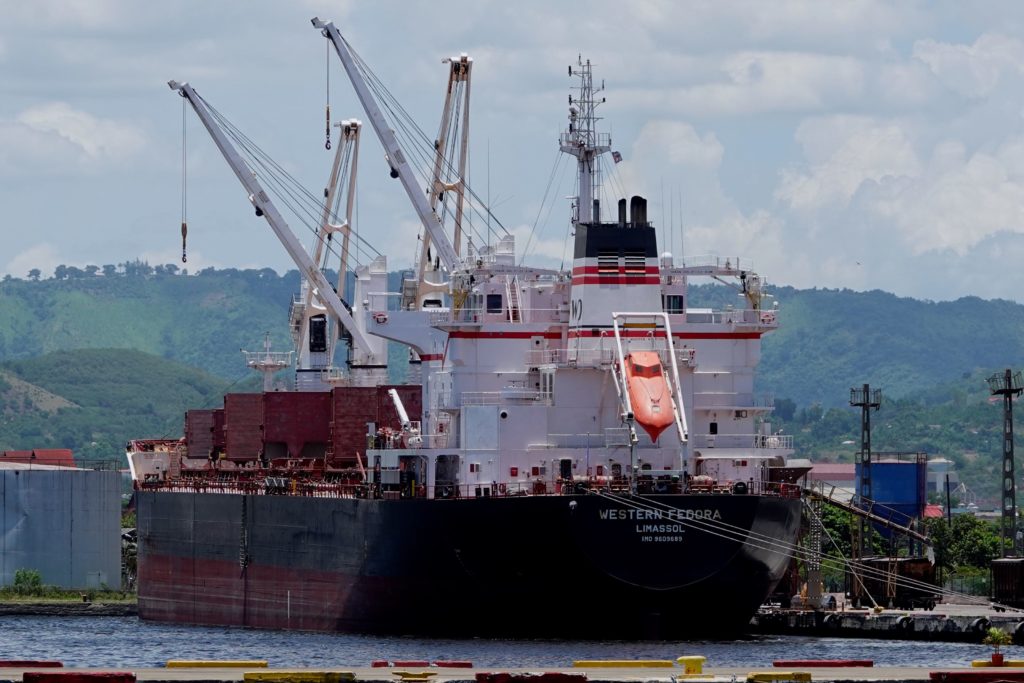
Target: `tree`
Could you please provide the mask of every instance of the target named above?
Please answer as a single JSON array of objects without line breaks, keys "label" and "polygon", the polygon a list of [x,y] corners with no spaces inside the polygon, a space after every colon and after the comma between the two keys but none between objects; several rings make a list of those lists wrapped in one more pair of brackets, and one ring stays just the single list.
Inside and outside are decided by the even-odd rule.
[{"label": "tree", "polygon": [[29,279],[35,282],[39,281],[41,275],[41,271],[37,268],[34,268],[29,271],[28,275]]},{"label": "tree", "polygon": [[61,264],[55,268],[54,273],[54,278],[58,280],[63,280],[67,278],[68,274],[68,270],[67,265]]},{"label": "tree", "polygon": [[774,414],[778,416],[783,422],[788,422],[792,421],[796,412],[796,405],[793,400],[786,398],[776,399],[774,406]]},{"label": "tree", "polygon": [[961,514],[953,517],[951,527],[944,519],[936,518],[928,521],[927,530],[933,546],[936,566],[952,571],[962,567],[987,568],[992,558],[998,554],[999,538],[992,524],[969,514]]},{"label": "tree", "polygon": [[114,277],[117,273],[117,267],[112,264],[107,264],[102,267],[103,276],[108,277]]},{"label": "tree", "polygon": [[90,277],[95,277],[101,268],[95,265],[86,265],[84,269],[85,273]]}]

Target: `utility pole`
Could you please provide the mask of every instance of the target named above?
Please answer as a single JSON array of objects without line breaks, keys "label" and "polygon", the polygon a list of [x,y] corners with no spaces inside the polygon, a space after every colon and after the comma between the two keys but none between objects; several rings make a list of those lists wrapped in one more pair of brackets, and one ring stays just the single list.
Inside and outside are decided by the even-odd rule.
[{"label": "utility pole", "polygon": [[[860,472],[858,483],[857,497],[860,508],[864,509],[872,504],[871,455],[871,432],[870,417],[871,409],[879,410],[882,397],[880,389],[871,390],[869,384],[865,383],[861,388],[851,388],[850,401],[851,406],[861,408],[861,447],[859,455]],[[867,556],[871,550],[871,529],[870,524],[861,517],[860,550],[861,557]]]},{"label": "utility pole", "polygon": [[1024,388],[1021,372],[1013,373],[1011,369],[1007,369],[1001,374],[997,373],[987,379],[991,395],[1003,397],[1003,456],[1002,479],[1001,530],[1000,544],[1002,557],[1007,557],[1007,541],[1008,539],[1015,557],[1019,552],[1016,534],[1016,512],[1014,470],[1014,445],[1012,407],[1014,397],[1020,396]]},{"label": "utility pole", "polygon": [[[850,389],[850,406],[861,408],[861,446],[859,454],[859,473],[857,490],[854,502],[860,509],[869,511],[872,504],[871,457],[871,436],[870,415],[871,409],[878,410],[881,404],[881,390],[872,390],[867,382],[859,388],[855,387]],[[865,585],[859,575],[860,560],[872,554],[872,523],[862,516],[857,521],[855,530],[857,538],[851,539],[851,549],[853,556],[851,565],[855,574],[851,587],[851,599],[855,605],[860,605]]]}]

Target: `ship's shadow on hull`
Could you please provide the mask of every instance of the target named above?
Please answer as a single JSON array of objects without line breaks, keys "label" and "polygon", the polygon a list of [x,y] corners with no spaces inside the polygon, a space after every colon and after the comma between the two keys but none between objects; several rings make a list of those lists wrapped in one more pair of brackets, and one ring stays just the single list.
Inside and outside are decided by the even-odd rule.
[{"label": "ship's shadow on hull", "polygon": [[396,501],[142,492],[139,497],[139,608],[142,619],[266,628],[459,637],[684,638],[743,634],[751,616],[781,576],[788,560],[764,539],[793,543],[800,521],[800,501],[772,496],[696,495],[608,499],[595,494],[440,501],[418,500]]}]

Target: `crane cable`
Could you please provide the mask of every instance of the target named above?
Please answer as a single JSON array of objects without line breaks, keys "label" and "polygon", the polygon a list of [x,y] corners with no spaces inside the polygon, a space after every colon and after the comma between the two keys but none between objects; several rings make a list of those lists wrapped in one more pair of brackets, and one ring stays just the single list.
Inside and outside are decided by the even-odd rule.
[{"label": "crane cable", "polygon": [[330,91],[330,43],[325,43],[325,52],[326,98],[325,132],[326,136],[325,149],[329,151],[332,147],[331,138]]},{"label": "crane cable", "polygon": [[[264,171],[261,177],[278,187],[278,196],[304,225],[315,235],[320,221],[319,213],[323,207],[322,200],[309,191],[268,154],[257,145],[220,112],[207,101],[197,94],[197,96],[227,135],[239,146],[251,165]],[[380,252],[368,241],[354,233],[357,240],[357,253],[362,253],[364,246],[373,255],[379,256]],[[338,255],[329,243],[324,245],[330,253]],[[338,216],[332,215],[333,220],[338,220]],[[291,197],[291,201],[287,201],[287,197]]]},{"label": "crane cable", "polygon": [[181,164],[182,168],[181,193],[181,213],[182,263],[187,263],[186,243],[187,235],[187,155],[186,123],[187,119],[186,108],[186,99],[182,97],[182,159]]}]

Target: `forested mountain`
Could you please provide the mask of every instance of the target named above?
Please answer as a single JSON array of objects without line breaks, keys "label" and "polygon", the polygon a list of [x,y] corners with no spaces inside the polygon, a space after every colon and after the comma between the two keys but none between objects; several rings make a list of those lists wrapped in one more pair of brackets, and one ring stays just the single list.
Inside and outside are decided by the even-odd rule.
[{"label": "forested mountain", "polygon": [[774,291],[780,302],[780,329],[765,338],[759,384],[779,397],[790,397],[800,405],[846,405],[850,387],[869,382],[893,398],[911,396],[978,372],[1024,365],[1024,306],[1010,301],[968,297],[949,302],[931,302],[899,297],[879,290],[860,293],[847,290],[800,290],[781,288]]},{"label": "forested mountain", "polygon": [[219,406],[224,391],[254,390],[259,383],[255,377],[234,384],[192,367],[129,349],[81,349],[54,352],[42,356],[0,364],[0,450],[23,448],[72,448],[77,458],[89,460],[115,460],[123,457],[125,442],[131,438],[177,438],[181,434],[185,409]]},{"label": "forested mountain", "polygon": [[[267,331],[276,349],[290,349],[287,321],[289,303],[300,285],[295,270],[281,277],[272,270],[206,270],[187,276],[175,267],[135,262],[100,268],[58,268],[53,277],[5,278],[0,289],[0,448],[64,445],[88,457],[119,456],[125,437],[179,434],[183,409],[217,404],[226,387],[258,387],[258,381],[245,368],[239,348],[259,348]],[[996,494],[1001,421],[998,407],[989,403],[983,377],[1004,367],[1024,367],[1024,306],[1007,301],[966,298],[947,303],[901,298],[881,291],[805,290],[781,287],[772,290],[779,303],[780,330],[765,336],[757,388],[776,395],[776,424],[797,435],[799,454],[816,458],[849,459],[855,451],[859,428],[857,412],[847,406],[850,388],[866,382],[883,390],[886,402],[875,420],[874,445],[884,450],[919,450],[956,459],[969,484],[981,494]],[[722,307],[743,304],[736,291],[724,286],[692,286],[689,305]],[[400,378],[405,353],[395,344],[391,355]]]},{"label": "forested mountain", "polygon": [[261,349],[265,333],[270,332],[275,348],[291,348],[286,318],[293,293],[298,291],[298,277],[295,271],[282,277],[272,270],[205,270],[194,276],[179,275],[176,266],[160,266],[155,269],[139,262],[105,267],[110,275],[58,268],[56,277],[39,281],[10,279],[0,282],[0,361],[23,359],[61,350],[89,348],[128,348],[180,362],[226,378],[236,378],[247,372],[239,348]]}]

